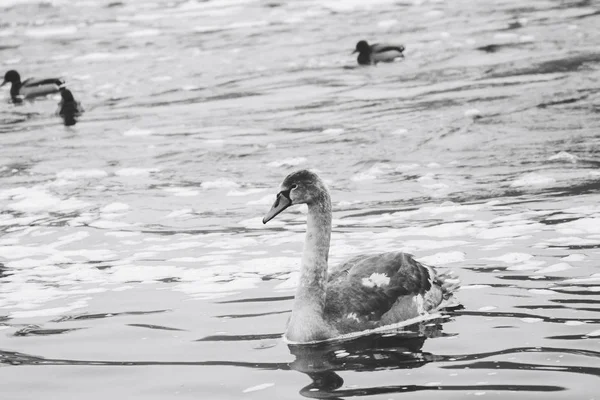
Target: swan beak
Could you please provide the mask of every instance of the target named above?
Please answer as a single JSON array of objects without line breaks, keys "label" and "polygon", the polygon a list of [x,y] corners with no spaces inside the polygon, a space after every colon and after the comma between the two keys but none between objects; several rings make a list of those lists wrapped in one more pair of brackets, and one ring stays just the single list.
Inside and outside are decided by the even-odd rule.
[{"label": "swan beak", "polygon": [[1,85],[0,83],[0,87],[1,87],[8,83],[5,79]]},{"label": "swan beak", "polygon": [[351,54],[354,54],[358,52],[359,51],[355,49]]},{"label": "swan beak", "polygon": [[292,204],[291,200],[287,196],[280,192],[277,196],[276,201],[268,212],[264,217],[262,221],[264,225],[265,224],[287,208]]}]

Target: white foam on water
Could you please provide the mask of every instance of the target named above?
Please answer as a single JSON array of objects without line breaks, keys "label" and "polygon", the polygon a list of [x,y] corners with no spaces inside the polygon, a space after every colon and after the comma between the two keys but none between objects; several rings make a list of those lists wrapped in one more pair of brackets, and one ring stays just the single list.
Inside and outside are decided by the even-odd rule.
[{"label": "white foam on water", "polygon": [[544,225],[537,223],[531,223],[528,221],[520,221],[513,225],[509,225],[487,229],[484,229],[474,236],[479,239],[492,240],[506,238],[513,238],[527,234],[543,231]]},{"label": "white foam on water", "polygon": [[74,233],[60,237],[59,237],[57,241],[49,245],[49,247],[55,248],[79,241],[80,241],[90,236],[90,233],[86,231],[79,231]]},{"label": "white foam on water", "polygon": [[208,256],[194,257],[182,257],[172,258],[165,261],[169,262],[173,262],[192,263],[203,263],[213,261],[217,261],[222,262],[231,258],[229,255],[223,255],[219,256],[213,255]]},{"label": "white foam on water", "polygon": [[331,135],[340,135],[344,133],[345,133],[345,129],[341,128],[330,128],[326,129],[321,132],[322,134]]},{"label": "white foam on water", "polygon": [[200,186],[204,189],[227,188],[235,188],[239,187],[239,184],[231,180],[224,178],[219,178],[219,179],[212,181],[206,181],[202,182]]},{"label": "white foam on water", "polygon": [[127,204],[119,202],[114,202],[105,206],[100,209],[100,212],[105,213],[125,212],[129,210],[130,208],[131,207]]},{"label": "white foam on water", "polygon": [[173,77],[171,76],[157,76],[151,78],[150,81],[155,82],[169,82],[173,80]]},{"label": "white foam on water", "polygon": [[148,37],[160,35],[161,31],[157,29],[141,29],[143,30],[131,31],[133,32],[128,32],[125,36],[134,38],[139,37]]},{"label": "white foam on water", "polygon": [[252,194],[264,192],[264,191],[268,189],[265,188],[249,188],[251,189],[241,190],[230,190],[226,195],[226,196],[237,197],[246,196]]},{"label": "white foam on water", "polygon": [[545,268],[539,270],[534,273],[538,274],[544,274],[562,271],[574,268],[569,264],[564,262],[560,263],[559,263],[551,265]]},{"label": "white foam on water", "polygon": [[512,265],[506,269],[508,270],[512,270],[516,271],[525,270],[534,270],[545,264],[546,264],[546,262],[541,260],[537,261],[528,261],[524,263],[515,265]]},{"label": "white foam on water", "polygon": [[[430,206],[422,207],[418,212],[425,212],[429,213],[433,215],[437,215],[445,213],[451,213],[469,211],[476,211],[485,207],[481,204],[458,204],[451,201],[446,201],[437,206]],[[473,224],[477,221],[472,221]]]},{"label": "white foam on water", "polygon": [[287,158],[279,161],[274,161],[267,164],[267,166],[276,168],[283,167],[288,167],[297,166],[303,164],[307,162],[307,158],[303,157],[295,157],[291,158]]},{"label": "white foam on water", "polygon": [[131,167],[133,168],[123,168],[116,171],[115,170],[115,175],[118,176],[128,177],[133,176],[146,176],[160,171],[160,169],[156,168],[135,168]]},{"label": "white foam on water", "polygon": [[359,172],[361,173],[354,174],[351,178],[352,181],[356,182],[369,181],[377,179],[377,175],[372,173],[366,172]]},{"label": "white foam on water", "polygon": [[94,52],[79,56],[74,58],[74,61],[81,62],[95,62],[104,61],[123,60],[127,60],[132,59],[138,57],[139,53],[118,53],[98,52]]},{"label": "white foam on water", "polygon": [[586,334],[585,336],[592,337],[600,337],[600,329],[598,330],[596,330]]},{"label": "white foam on water", "polygon": [[465,111],[464,114],[465,117],[473,119],[477,118],[481,116],[481,111],[477,109],[473,108]]},{"label": "white foam on water", "polygon": [[549,157],[548,160],[551,161],[560,161],[564,162],[577,163],[578,158],[577,156],[564,151],[562,151],[558,153]]},{"label": "white foam on water", "polygon": [[413,164],[400,164],[395,167],[395,171],[398,172],[405,172],[414,170],[419,168],[421,166],[420,165],[416,163],[411,163]]},{"label": "white foam on water", "polygon": [[181,209],[179,210],[175,210],[165,216],[164,218],[176,218],[189,215],[195,211],[192,209]]},{"label": "white foam on water", "polygon": [[300,267],[301,259],[293,257],[271,257],[267,258],[259,258],[244,260],[235,264],[237,272],[255,273],[261,276],[274,273],[289,272],[298,271]]},{"label": "white foam on water", "polygon": [[142,129],[135,127],[128,130],[123,133],[124,136],[132,137],[141,136],[149,136],[155,133],[151,130],[149,129]]},{"label": "white foam on water", "polygon": [[536,323],[541,322],[544,320],[541,318],[530,317],[526,317],[524,318],[520,318],[520,320],[526,323]]},{"label": "white foam on water", "polygon": [[470,243],[465,241],[439,240],[409,240],[404,242],[402,247],[404,248],[413,249],[409,252],[419,251],[440,249],[450,247],[458,247],[463,246]]},{"label": "white foam on water", "polygon": [[565,325],[570,326],[579,326],[584,325],[587,323],[584,321],[579,321],[573,320],[571,321],[565,321]]},{"label": "white foam on water", "polygon": [[130,237],[137,236],[141,235],[141,232],[136,232],[120,231],[117,231],[113,232],[105,232],[105,235],[119,238]]},{"label": "white foam on water", "polygon": [[404,128],[400,128],[390,132],[390,134],[397,136],[401,136],[406,135],[410,132],[406,129]]},{"label": "white foam on water", "polygon": [[497,309],[497,307],[495,306],[483,306],[478,309],[478,311],[484,312],[491,311]]},{"label": "white foam on water", "polygon": [[78,30],[76,26],[73,25],[69,26],[53,27],[37,28],[33,28],[27,29],[24,33],[24,35],[33,38],[40,38],[58,36],[66,36],[75,34]]},{"label": "white foam on water", "polygon": [[367,170],[354,174],[350,179],[355,182],[368,181],[377,179],[379,176],[391,173],[395,170],[393,168],[391,165],[379,163],[372,166]]},{"label": "white foam on water", "polygon": [[580,246],[595,245],[600,244],[600,241],[596,239],[588,239],[572,236],[567,237],[561,237],[548,239],[547,241],[554,245],[573,246]]},{"label": "white foam on water", "polygon": [[519,42],[523,43],[527,43],[535,41],[535,36],[531,35],[520,35],[519,38]]},{"label": "white foam on water", "polygon": [[572,232],[592,234],[600,234],[600,217],[590,217],[586,218],[581,218],[577,220],[566,222],[559,225],[560,231],[568,229]]},{"label": "white foam on water", "polygon": [[199,195],[199,191],[195,190],[185,187],[166,187],[168,188],[163,188],[163,190],[170,193],[174,196],[181,197],[191,197]]},{"label": "white foam on water", "polygon": [[90,204],[73,198],[63,200],[49,193],[45,190],[37,187],[30,188],[18,187],[19,188],[9,189],[4,191],[0,191],[0,199],[7,198],[18,201],[16,203],[8,204],[6,208],[23,212],[38,213],[43,211],[48,212],[66,212],[79,210],[88,207]]},{"label": "white foam on water", "polygon": [[102,170],[98,169],[81,169],[75,170],[71,169],[67,169],[57,173],[56,176],[59,179],[71,180],[75,180],[85,178],[102,178],[108,176],[108,173]]},{"label": "white foam on water", "polygon": [[518,253],[507,253],[501,256],[484,258],[487,260],[495,261],[499,261],[510,264],[522,263],[523,262],[528,261],[533,258],[533,255],[526,253]]},{"label": "white foam on water", "polygon": [[275,385],[274,383],[265,383],[247,388],[242,391],[242,393],[248,393],[266,389]]},{"label": "white foam on water", "polygon": [[381,28],[386,29],[398,24],[398,20],[394,19],[389,19],[387,20],[382,20],[377,23],[377,26]]},{"label": "white foam on water", "polygon": [[557,182],[554,178],[536,173],[529,173],[521,176],[513,181],[510,185],[512,187],[543,187],[551,185]]},{"label": "white foam on water", "polygon": [[460,251],[452,251],[450,252],[443,252],[437,253],[433,255],[417,258],[417,261],[427,264],[432,265],[444,265],[459,262],[465,261],[465,253]]},{"label": "white foam on water", "polygon": [[247,277],[230,280],[232,277],[226,277],[227,281],[218,281],[218,277],[214,278],[207,278],[203,280],[198,280],[189,282],[185,282],[175,286],[174,289],[185,293],[191,296],[203,299],[208,299],[228,296],[244,290],[248,290],[254,288],[259,284],[263,282],[261,277]]},{"label": "white foam on water", "polygon": [[169,265],[142,265],[126,264],[124,265],[116,265],[111,268],[111,272],[108,278],[111,282],[125,283],[134,281],[145,282],[151,282],[163,279],[177,277],[181,276],[181,271],[180,267]]},{"label": "white foam on water", "polygon": [[535,294],[548,295],[555,295],[556,293],[555,291],[548,289],[529,289],[528,291]]},{"label": "white foam on water", "polygon": [[100,219],[89,223],[89,226],[101,229],[114,229],[129,228],[133,225],[125,222],[115,221]]},{"label": "white foam on water", "polygon": [[594,283],[600,281],[600,273],[597,273],[585,278],[573,278],[562,281],[562,283],[570,284],[571,283]]},{"label": "white foam on water", "polygon": [[300,277],[300,273],[298,272],[292,272],[288,275],[287,279],[280,283],[281,284],[276,285],[274,289],[278,291],[287,291],[291,290],[296,289],[299,283]]},{"label": "white foam on water", "polygon": [[68,314],[77,309],[87,307],[87,300],[77,300],[68,305],[69,306],[50,308],[37,310],[23,311],[14,311],[9,314],[11,319],[26,318],[55,316]]},{"label": "white foam on water", "polygon": [[473,222],[461,222],[459,223],[446,223],[425,227],[409,227],[397,230],[398,235],[403,236],[418,236],[441,237],[452,237],[472,235],[478,231],[478,229],[472,226]]},{"label": "white foam on water", "polygon": [[460,290],[475,290],[488,288],[492,287],[490,285],[482,284],[473,284],[471,285],[462,285],[457,289]]}]

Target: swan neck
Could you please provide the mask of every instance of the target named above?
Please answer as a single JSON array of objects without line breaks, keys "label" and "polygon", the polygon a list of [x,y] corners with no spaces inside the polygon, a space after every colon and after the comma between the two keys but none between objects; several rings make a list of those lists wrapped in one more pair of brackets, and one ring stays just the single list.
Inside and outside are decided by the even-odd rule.
[{"label": "swan neck", "polygon": [[288,339],[301,342],[324,339],[335,335],[324,318],[326,293],[328,258],[331,230],[331,205],[329,194],[324,190],[318,200],[308,204],[307,228],[303,253],[300,277],[290,320],[286,334]]},{"label": "swan neck", "polygon": [[307,229],[305,238],[299,286],[296,295],[296,308],[302,306],[311,308],[319,313],[323,310],[325,298],[325,287],[327,280],[328,256],[330,244],[331,228],[331,203],[328,194],[324,193],[321,200],[308,204]]}]

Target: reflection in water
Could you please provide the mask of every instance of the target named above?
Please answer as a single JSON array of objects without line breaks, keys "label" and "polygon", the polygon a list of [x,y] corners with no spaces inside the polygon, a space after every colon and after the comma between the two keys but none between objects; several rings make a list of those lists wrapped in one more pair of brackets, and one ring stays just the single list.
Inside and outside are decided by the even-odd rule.
[{"label": "reflection in water", "polygon": [[331,393],[343,385],[345,381],[334,371],[372,371],[382,369],[408,369],[417,368],[431,361],[435,361],[436,356],[421,351],[426,338],[442,336],[441,319],[416,324],[406,327],[402,330],[373,334],[349,340],[336,341],[302,345],[292,344],[288,346],[291,353],[297,358],[289,365],[292,369],[305,373],[314,381],[300,391],[304,396],[312,398],[332,398],[331,395],[340,396],[350,396],[374,394],[373,389],[377,392],[382,388],[367,389],[358,391],[354,390],[349,393],[345,390]]},{"label": "reflection in water", "polygon": [[[429,386],[408,384],[337,390],[344,384],[344,380],[336,371],[372,371],[386,369],[409,369],[418,368],[430,362],[444,362],[473,360],[505,353],[536,351],[543,351],[543,349],[522,348],[493,353],[452,356],[435,355],[421,350],[426,339],[443,336],[442,327],[443,319],[419,323],[405,328],[406,330],[374,334],[350,340],[304,345],[288,345],[290,352],[297,358],[290,364],[290,368],[307,374],[313,382],[301,389],[300,393],[305,397],[312,398],[338,399],[348,397],[423,391],[459,391],[480,390],[550,392],[566,390],[562,386],[542,385],[490,385],[486,384],[470,385],[439,385]],[[488,363],[487,368],[497,369],[496,361]],[[535,367],[522,364],[519,369],[536,369]],[[453,367],[464,368],[464,363]],[[555,351],[558,349],[548,349],[548,351]],[[508,369],[517,368],[512,365]]]}]

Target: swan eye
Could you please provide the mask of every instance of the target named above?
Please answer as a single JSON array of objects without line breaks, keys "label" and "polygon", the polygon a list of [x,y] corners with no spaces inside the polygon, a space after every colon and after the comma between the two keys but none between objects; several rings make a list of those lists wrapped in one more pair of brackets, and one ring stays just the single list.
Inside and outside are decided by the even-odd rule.
[{"label": "swan eye", "polygon": [[293,184],[291,187],[292,190],[297,188],[299,186],[297,184]]}]

